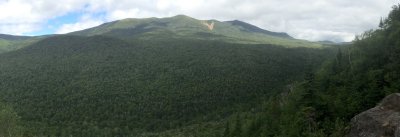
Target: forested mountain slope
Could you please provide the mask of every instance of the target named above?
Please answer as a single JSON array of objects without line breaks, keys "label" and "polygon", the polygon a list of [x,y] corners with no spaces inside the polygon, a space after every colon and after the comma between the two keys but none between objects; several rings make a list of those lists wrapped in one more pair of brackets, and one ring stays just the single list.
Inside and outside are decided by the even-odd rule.
[{"label": "forested mountain slope", "polygon": [[70,36],[66,35],[47,38],[22,49],[0,55],[0,95],[5,103],[10,104],[21,118],[22,124],[27,135],[78,136],[135,136],[145,133],[155,133],[205,122],[222,122],[231,114],[238,111],[246,111],[258,107],[260,102],[269,96],[281,91],[286,85],[302,78],[306,71],[317,66],[334,52],[328,48],[321,49],[307,48],[285,48],[280,46],[253,44],[235,44],[218,41],[210,41],[188,39],[148,40],[139,40],[127,42],[120,39],[106,36]]},{"label": "forested mountain slope", "polygon": [[[341,137],[347,135],[350,119],[357,114],[374,106],[386,95],[400,92],[400,5],[396,5],[386,19],[382,19],[378,29],[368,31],[358,37],[350,44],[343,45],[325,46],[292,38],[286,34],[267,31],[240,21],[221,22],[214,20],[203,21],[184,16],[178,16],[169,18],[127,19],[104,24],[100,26],[66,35],[44,37],[18,48],[10,50],[0,55],[0,136],[106,136],[152,136],[257,137],[261,136],[272,137],[280,136],[285,137]],[[7,42],[29,39],[0,35],[0,45],[15,46]]]},{"label": "forested mountain slope", "polygon": [[378,29],[368,31],[356,38],[351,45],[342,46],[337,49],[337,53],[335,57],[326,61],[322,67],[315,73],[308,73],[302,83],[295,83],[295,87],[287,93],[278,95],[265,102],[263,109],[256,112],[251,111],[239,113],[231,117],[230,121],[226,123],[224,136],[275,136],[296,137],[300,136],[317,137],[341,137],[346,135],[348,131],[350,119],[359,113],[373,107],[386,95],[400,92],[400,5],[395,5],[387,18],[382,20]]}]

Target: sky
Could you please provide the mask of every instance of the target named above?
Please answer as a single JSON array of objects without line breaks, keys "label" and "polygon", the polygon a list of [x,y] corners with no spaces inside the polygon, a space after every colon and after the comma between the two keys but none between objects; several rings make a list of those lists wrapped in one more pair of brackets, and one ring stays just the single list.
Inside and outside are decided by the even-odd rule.
[{"label": "sky", "polygon": [[297,39],[304,39],[312,41],[317,41],[328,40],[338,42],[351,41],[357,35],[367,30],[377,28],[379,21],[381,17],[386,17],[392,6],[400,3],[400,0],[0,0],[0,33],[5,34],[35,36],[49,34],[63,34],[96,26],[106,22],[129,18],[168,17],[182,14],[199,19],[216,19],[222,21],[235,20],[239,20],[250,23],[264,29],[279,32],[285,32]]}]

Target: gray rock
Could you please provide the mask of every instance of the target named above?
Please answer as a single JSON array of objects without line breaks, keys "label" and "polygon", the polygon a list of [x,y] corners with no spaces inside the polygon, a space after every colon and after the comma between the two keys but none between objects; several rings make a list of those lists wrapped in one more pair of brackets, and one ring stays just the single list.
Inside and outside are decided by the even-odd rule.
[{"label": "gray rock", "polygon": [[400,137],[400,93],[396,93],[388,96],[384,98],[380,104],[373,108],[363,112],[351,119],[351,125],[348,137]]}]

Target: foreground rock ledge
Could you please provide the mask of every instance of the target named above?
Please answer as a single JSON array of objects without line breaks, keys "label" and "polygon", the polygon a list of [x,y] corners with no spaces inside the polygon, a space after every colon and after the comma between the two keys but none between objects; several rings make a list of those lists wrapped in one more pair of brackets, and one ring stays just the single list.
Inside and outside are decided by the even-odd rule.
[{"label": "foreground rock ledge", "polygon": [[384,98],[381,103],[377,106],[373,108],[363,112],[351,119],[351,127],[349,132],[348,137],[400,137],[400,93],[394,93]]}]

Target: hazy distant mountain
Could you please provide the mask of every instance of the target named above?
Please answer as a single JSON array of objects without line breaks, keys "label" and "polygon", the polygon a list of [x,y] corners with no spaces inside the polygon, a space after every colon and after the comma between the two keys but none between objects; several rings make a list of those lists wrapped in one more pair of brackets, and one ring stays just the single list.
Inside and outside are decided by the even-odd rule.
[{"label": "hazy distant mountain", "polygon": [[326,40],[322,41],[318,41],[318,43],[326,45],[348,45],[353,43],[351,42],[337,42]]},{"label": "hazy distant mountain", "polygon": [[229,23],[235,26],[237,26],[241,27],[241,30],[244,31],[258,33],[262,33],[268,35],[279,37],[288,38],[292,38],[291,36],[286,33],[280,32],[273,32],[266,30],[262,29],[258,27],[242,21],[236,20],[232,21],[226,21],[226,23]]},{"label": "hazy distant mountain", "polygon": [[32,37],[26,36],[16,36],[12,35],[0,34],[0,39],[7,40],[15,41],[16,40],[25,40],[30,38]]}]

